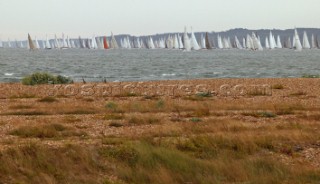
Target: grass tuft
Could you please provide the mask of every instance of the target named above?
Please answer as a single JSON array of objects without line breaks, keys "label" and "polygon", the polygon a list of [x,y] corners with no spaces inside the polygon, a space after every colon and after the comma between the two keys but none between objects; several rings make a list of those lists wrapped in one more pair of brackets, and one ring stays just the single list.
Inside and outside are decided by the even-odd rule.
[{"label": "grass tuft", "polygon": [[50,125],[32,126],[34,127],[26,126],[20,127],[10,132],[10,135],[13,135],[18,136],[24,138],[42,138],[40,139],[47,138],[57,138],[61,137],[80,136],[84,136],[88,135],[85,132],[81,131],[77,131],[73,129],[64,126],[60,124],[48,124]]},{"label": "grass tuft", "polygon": [[49,103],[57,102],[58,100],[56,98],[52,97],[45,97],[43,98],[38,100],[38,102],[42,102]]}]

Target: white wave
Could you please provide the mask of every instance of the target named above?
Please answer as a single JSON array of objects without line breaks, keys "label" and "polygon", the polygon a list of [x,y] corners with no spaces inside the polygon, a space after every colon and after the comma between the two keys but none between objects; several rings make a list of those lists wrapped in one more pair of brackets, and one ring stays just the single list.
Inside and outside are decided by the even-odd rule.
[{"label": "white wave", "polygon": [[162,76],[175,76],[177,75],[173,73],[171,74],[162,74]]},{"label": "white wave", "polygon": [[13,73],[6,73],[3,75],[8,76],[13,76],[15,74]]}]

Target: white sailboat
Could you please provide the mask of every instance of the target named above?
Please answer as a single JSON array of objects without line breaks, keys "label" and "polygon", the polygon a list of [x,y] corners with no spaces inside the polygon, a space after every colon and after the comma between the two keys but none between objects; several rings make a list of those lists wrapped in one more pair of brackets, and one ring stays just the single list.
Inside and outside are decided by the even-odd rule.
[{"label": "white sailboat", "polygon": [[34,40],[36,49],[40,49],[39,43],[37,39],[37,37],[35,37],[35,42]]},{"label": "white sailboat", "polygon": [[173,48],[175,49],[179,49],[179,41],[177,36],[175,33],[174,38],[174,42],[173,46],[174,44]]},{"label": "white sailboat", "polygon": [[173,40],[171,36],[172,35],[169,35],[166,41],[167,48],[169,49],[173,49]]},{"label": "white sailboat", "polygon": [[30,34],[28,34],[28,41],[29,45],[28,43],[28,48],[31,50],[35,50],[36,48],[32,39],[31,38]]},{"label": "white sailboat", "polygon": [[279,49],[283,48],[281,42],[280,36],[278,34],[277,41],[277,48],[281,48]]},{"label": "white sailboat", "polygon": [[220,35],[218,35],[217,39],[218,43],[218,47],[219,49],[223,49],[224,47],[222,41],[222,39]]},{"label": "white sailboat", "polygon": [[303,49],[310,49],[311,48],[308,38],[306,31],[304,31],[303,38]]},{"label": "white sailboat", "polygon": [[274,49],[276,47],[274,39],[274,37],[271,31],[270,30],[269,41],[269,45],[270,49]]},{"label": "white sailboat", "polygon": [[265,42],[265,47],[266,49],[270,49],[269,41],[268,37],[266,37]]},{"label": "white sailboat", "polygon": [[247,49],[251,50],[255,50],[254,49],[253,41],[250,35],[248,33],[247,36],[246,43]]},{"label": "white sailboat", "polygon": [[119,48],[118,44],[112,32],[111,33],[111,39],[110,44],[110,48],[117,49]]},{"label": "white sailboat", "polygon": [[91,48],[93,49],[97,49],[98,48],[97,45],[96,38],[94,35],[91,40]]},{"label": "white sailboat", "polygon": [[62,49],[67,49],[68,47],[68,45],[64,35],[64,33],[62,33]]},{"label": "white sailboat", "polygon": [[191,26],[191,40],[190,38],[191,42],[191,49],[194,50],[200,50],[200,47],[197,41],[193,31]]},{"label": "white sailboat", "polygon": [[317,48],[317,45],[316,40],[314,36],[314,34],[312,34],[311,41],[311,48],[313,49]]},{"label": "white sailboat", "polygon": [[67,42],[67,46],[68,48],[72,48],[72,47],[69,36],[68,35],[66,40]]},{"label": "white sailboat", "polygon": [[287,43],[287,48],[291,49],[292,47],[291,38],[289,36]]},{"label": "white sailboat", "polygon": [[46,36],[45,49],[51,49],[51,46],[49,41],[48,36]]},{"label": "white sailboat", "polygon": [[10,39],[8,39],[8,48],[12,48]]},{"label": "white sailboat", "polygon": [[246,44],[246,40],[247,39],[243,38],[243,48],[246,49],[247,48]]},{"label": "white sailboat", "polygon": [[55,35],[55,39],[54,42],[55,48],[60,49],[60,47],[61,49],[60,44],[58,40],[57,35]]},{"label": "white sailboat", "polygon": [[184,38],[183,36],[184,44],[184,50],[187,51],[191,51],[191,45],[190,40],[187,33],[187,29],[185,26]]},{"label": "white sailboat", "polygon": [[179,49],[183,49],[184,47],[181,36],[178,34],[179,48]]},{"label": "white sailboat", "polygon": [[148,42],[148,48],[151,49],[155,49],[155,46],[152,38],[150,35]]},{"label": "white sailboat", "polygon": [[235,36],[235,45],[237,49],[243,49],[243,47],[241,45],[239,40],[237,36]]},{"label": "white sailboat", "polygon": [[206,42],[204,37],[202,33],[201,36],[201,40],[200,41],[201,45],[201,49],[206,49]]},{"label": "white sailboat", "polygon": [[295,28],[294,42],[294,47],[293,48],[297,51],[301,51],[302,50],[302,46],[300,40],[297,30]]}]

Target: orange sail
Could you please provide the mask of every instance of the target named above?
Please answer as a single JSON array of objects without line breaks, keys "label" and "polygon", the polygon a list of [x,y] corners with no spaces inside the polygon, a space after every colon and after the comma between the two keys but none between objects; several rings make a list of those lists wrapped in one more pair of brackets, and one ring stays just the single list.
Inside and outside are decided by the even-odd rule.
[{"label": "orange sail", "polygon": [[103,43],[104,45],[104,49],[109,49],[109,47],[107,41],[107,37],[104,37]]}]

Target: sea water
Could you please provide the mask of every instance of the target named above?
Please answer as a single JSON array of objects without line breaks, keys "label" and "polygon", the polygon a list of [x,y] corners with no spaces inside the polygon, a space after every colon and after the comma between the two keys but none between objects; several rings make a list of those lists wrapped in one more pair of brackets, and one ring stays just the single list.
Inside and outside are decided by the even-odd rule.
[{"label": "sea water", "polygon": [[35,72],[48,72],[54,74],[67,76],[71,78],[75,81],[81,81],[83,77],[87,81],[135,81],[158,80],[192,79],[211,78],[267,78],[300,77],[305,74],[316,75],[320,74],[320,50],[305,50],[298,52],[288,49],[256,51],[240,50],[205,50],[188,52],[184,52],[180,50],[163,50],[159,49],[151,50],[142,49],[92,50],[85,49],[47,50],[30,51],[25,49],[0,49],[0,82],[18,82],[25,76]]}]

